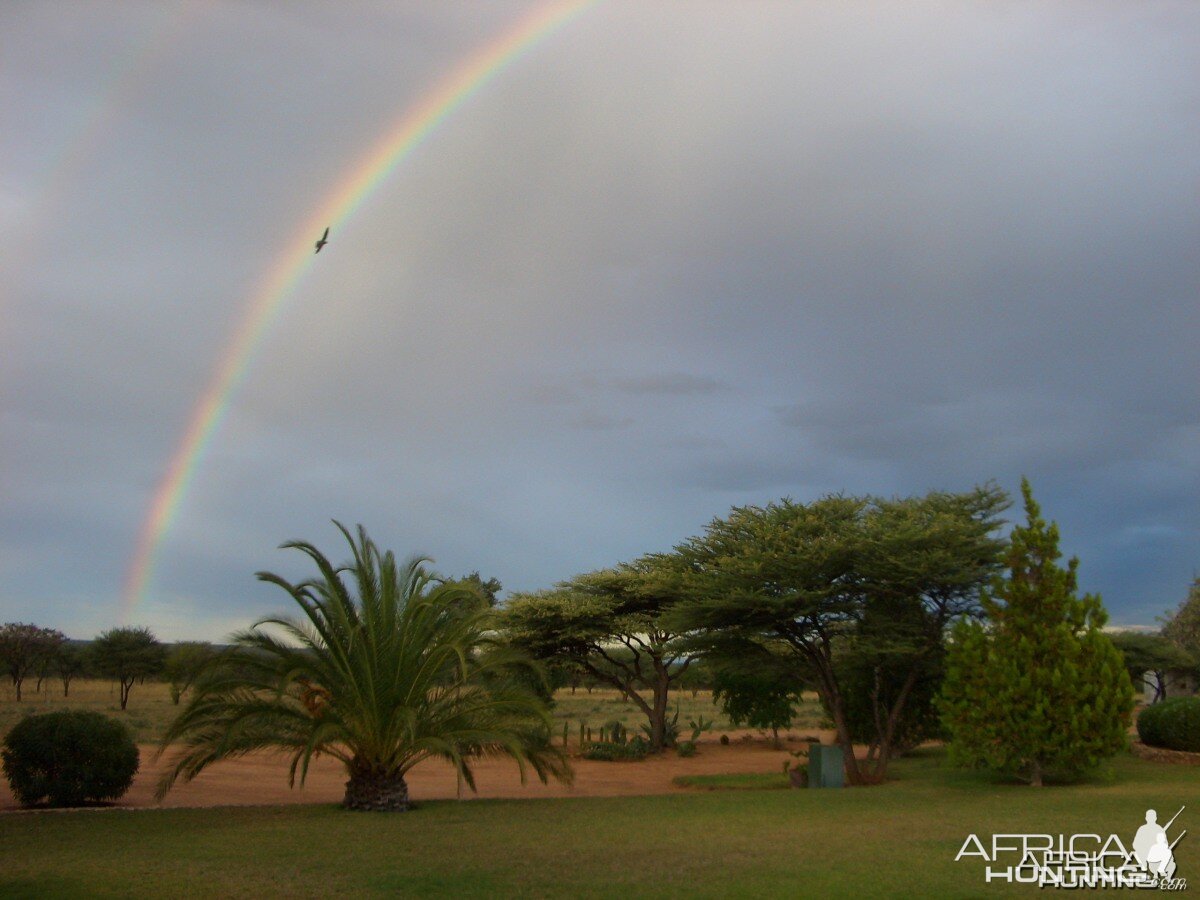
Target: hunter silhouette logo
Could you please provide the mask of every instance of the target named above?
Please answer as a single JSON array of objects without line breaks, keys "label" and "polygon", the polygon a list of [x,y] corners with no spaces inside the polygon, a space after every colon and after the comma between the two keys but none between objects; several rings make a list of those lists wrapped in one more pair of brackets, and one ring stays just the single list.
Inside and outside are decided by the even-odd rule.
[{"label": "hunter silhouette logo", "polygon": [[1146,811],[1144,824],[1138,830],[1133,841],[1133,852],[1138,863],[1149,873],[1168,880],[1173,880],[1176,867],[1173,852],[1175,846],[1186,833],[1182,832],[1169,844],[1167,831],[1186,807],[1182,807],[1164,827],[1157,824],[1157,812],[1152,809]]},{"label": "hunter silhouette logo", "polygon": [[993,834],[988,845],[975,834],[968,835],[954,861],[975,857],[986,864],[984,875],[986,882],[1003,882],[1072,889],[1088,887],[1149,888],[1174,891],[1187,889],[1186,879],[1176,877],[1175,847],[1187,832],[1182,830],[1172,840],[1169,831],[1186,807],[1182,806],[1165,825],[1159,825],[1156,810],[1149,808],[1128,849],[1117,834],[1105,836],[1096,833],[1066,834]]}]

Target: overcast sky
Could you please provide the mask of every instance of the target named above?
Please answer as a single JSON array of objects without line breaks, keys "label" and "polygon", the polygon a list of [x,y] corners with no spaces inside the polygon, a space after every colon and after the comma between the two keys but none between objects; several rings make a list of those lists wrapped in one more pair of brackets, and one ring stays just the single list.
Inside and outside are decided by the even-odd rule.
[{"label": "overcast sky", "polygon": [[[459,107],[332,235],[264,338],[163,540],[154,577],[130,621],[169,639],[216,639],[292,602],[253,572],[307,576],[301,555],[276,549],[284,539],[309,538],[339,561],[346,551],[330,520],[364,524],[382,546],[434,557],[439,572],[497,577],[508,590],[529,590],[679,543],[734,505],[845,494],[910,495],[995,481],[1018,497],[1022,473],[1080,564],[1081,588],[1100,592],[1115,624],[1147,624],[1182,600],[1200,563],[1200,294],[1200,4],[1185,2],[900,3],[672,2],[599,2],[523,55]],[[471,55],[514,27],[536,2],[7,2],[0,16],[0,621],[33,621],[85,639],[120,621],[123,583],[158,485],[262,278],[374,143]]]}]

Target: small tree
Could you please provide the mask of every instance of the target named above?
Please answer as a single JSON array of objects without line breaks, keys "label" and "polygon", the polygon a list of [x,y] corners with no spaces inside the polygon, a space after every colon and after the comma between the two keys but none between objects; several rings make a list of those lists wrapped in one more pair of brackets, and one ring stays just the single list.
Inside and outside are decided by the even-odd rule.
[{"label": "small tree", "polygon": [[0,627],[0,659],[15,688],[17,702],[22,700],[22,685],[27,676],[42,669],[46,660],[51,657],[64,640],[62,633],[56,630],[23,623],[8,623]]},{"label": "small tree", "polygon": [[217,655],[211,643],[205,642],[184,641],[176,643],[166,654],[163,673],[168,681],[170,694],[174,704],[179,705],[182,695],[194,682],[211,660]]},{"label": "small tree", "polygon": [[835,656],[834,665],[843,689],[844,710],[848,728],[853,742],[868,745],[868,760],[876,759],[882,748],[881,736],[886,730],[886,722],[902,690],[907,692],[901,715],[893,721],[891,740],[894,755],[906,753],[923,742],[938,738],[941,733],[941,724],[935,701],[941,687],[944,674],[944,651],[938,648],[918,657],[907,648],[890,654],[876,646],[849,641]]},{"label": "small tree", "polygon": [[113,678],[120,684],[120,709],[126,710],[131,687],[135,682],[160,673],[164,663],[165,650],[148,628],[141,627],[114,628],[104,632],[93,641],[91,651],[95,669],[101,675]]},{"label": "small tree", "polygon": [[70,683],[75,676],[82,672],[84,665],[83,653],[77,645],[63,643],[58,649],[53,658],[53,668],[63,683],[63,696],[68,698]]},{"label": "small tree", "polygon": [[772,730],[775,748],[780,748],[779,731],[790,727],[796,714],[795,706],[801,699],[801,682],[787,659],[776,657],[763,659],[766,655],[759,650],[759,654],[749,653],[749,659],[757,661],[758,665],[748,664],[717,666],[713,678],[713,698],[735,727],[746,725],[753,728]]},{"label": "small tree", "polygon": [[1014,528],[1006,561],[1008,577],[997,577],[982,602],[988,624],[965,620],[955,629],[948,655],[942,702],[944,721],[951,734],[951,758],[961,764],[983,767],[1022,778],[1039,787],[1048,773],[1075,778],[1127,746],[1134,692],[1120,653],[1102,630],[1107,617],[1098,595],[1076,596],[1077,559],[1071,559],[1066,570],[1055,564],[1059,558],[1057,525],[1044,523],[1027,480],[1022,480],[1027,526]]}]

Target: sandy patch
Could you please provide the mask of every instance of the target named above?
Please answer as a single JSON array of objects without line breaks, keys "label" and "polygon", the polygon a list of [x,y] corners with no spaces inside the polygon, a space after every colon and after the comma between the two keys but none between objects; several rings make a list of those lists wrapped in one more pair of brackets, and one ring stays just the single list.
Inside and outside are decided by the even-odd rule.
[{"label": "sandy patch", "polygon": [[[502,798],[593,797],[662,794],[686,791],[672,783],[678,775],[769,772],[779,772],[790,751],[808,746],[795,738],[779,750],[756,735],[746,742],[739,733],[731,732],[731,744],[723,745],[715,739],[699,742],[697,756],[682,759],[671,750],[639,762],[599,762],[574,758],[575,782],[569,786],[556,783],[543,784],[531,773],[529,781],[522,785],[516,764],[507,759],[479,760],[474,767],[478,794],[462,787],[461,797]],[[141,768],[129,792],[115,806],[125,808],[340,803],[346,778],[340,762],[325,758],[313,761],[304,788],[289,789],[287,782],[288,759],[280,754],[258,753],[212,765],[190,783],[177,783],[160,805],[152,794],[166,760],[155,762],[155,745],[141,745]],[[428,759],[413,769],[407,779],[412,800],[453,799],[460,794],[455,772],[446,762]],[[14,810],[18,808],[6,781],[0,778],[0,810]]]}]

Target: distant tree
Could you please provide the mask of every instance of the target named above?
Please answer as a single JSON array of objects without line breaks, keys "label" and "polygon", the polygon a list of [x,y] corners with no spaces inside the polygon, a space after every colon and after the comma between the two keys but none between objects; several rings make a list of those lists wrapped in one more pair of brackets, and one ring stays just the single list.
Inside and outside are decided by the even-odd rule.
[{"label": "distant tree", "polygon": [[37,671],[65,639],[60,631],[23,623],[8,623],[0,627],[0,659],[15,688],[17,702],[22,700],[22,685],[28,675]]},{"label": "distant tree", "polygon": [[1109,636],[1124,658],[1125,666],[1135,690],[1140,691],[1147,687],[1153,687],[1155,693],[1152,703],[1166,699],[1167,672],[1176,669],[1191,669],[1196,667],[1196,660],[1176,643],[1159,634],[1131,632],[1116,632]]},{"label": "distant tree", "polygon": [[1193,580],[1188,595],[1174,612],[1158,620],[1163,623],[1161,634],[1193,657],[1200,660],[1200,576]]},{"label": "distant tree", "polygon": [[102,633],[91,643],[90,652],[96,671],[103,676],[113,678],[120,685],[120,709],[126,709],[131,688],[135,682],[160,673],[164,665],[165,649],[148,629],[143,627],[125,627],[111,629]]},{"label": "distant tree", "polygon": [[55,658],[66,642],[65,635],[60,631],[52,629],[43,629],[43,639],[34,667],[37,678],[35,688],[35,693],[40,693],[43,680],[53,670]]},{"label": "distant tree", "polygon": [[60,650],[66,643],[65,635],[60,631],[53,629],[43,629],[43,638],[34,667],[34,671],[37,677],[35,688],[35,693],[40,693],[43,680],[53,671],[54,660]]},{"label": "distant tree", "polygon": [[53,657],[53,667],[63,684],[63,696],[68,698],[70,684],[74,677],[80,674],[84,668],[84,653],[77,645],[62,643]]},{"label": "distant tree", "polygon": [[179,704],[183,693],[192,685],[204,669],[217,654],[212,644],[208,642],[183,641],[177,643],[167,650],[164,664],[163,673],[168,682],[171,698],[175,706]]},{"label": "distant tree", "polygon": [[950,757],[959,763],[1014,775],[1040,787],[1048,774],[1075,778],[1127,746],[1134,693],[1120,653],[1102,630],[1108,618],[1098,595],[1076,596],[1077,559],[1071,559],[1066,569],[1058,567],[1058,526],[1044,522],[1027,480],[1021,482],[1028,524],[1014,529],[1006,559],[1007,577],[998,576],[982,599],[987,622],[961,621],[950,644],[942,698],[943,717],[951,736]]}]

